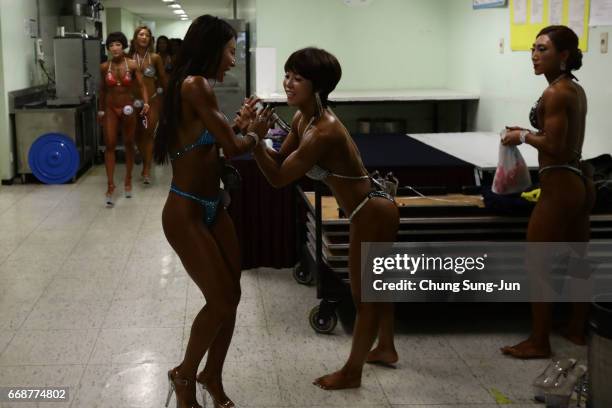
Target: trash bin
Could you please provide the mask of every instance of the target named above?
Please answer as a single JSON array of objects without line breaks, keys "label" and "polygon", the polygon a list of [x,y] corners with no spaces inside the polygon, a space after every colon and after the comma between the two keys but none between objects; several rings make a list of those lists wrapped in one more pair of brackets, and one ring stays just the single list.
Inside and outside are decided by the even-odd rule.
[{"label": "trash bin", "polygon": [[610,387],[612,375],[612,294],[597,296],[592,303],[589,325],[590,332],[589,336],[588,349],[589,389],[588,408],[607,408],[612,407],[612,387]]}]

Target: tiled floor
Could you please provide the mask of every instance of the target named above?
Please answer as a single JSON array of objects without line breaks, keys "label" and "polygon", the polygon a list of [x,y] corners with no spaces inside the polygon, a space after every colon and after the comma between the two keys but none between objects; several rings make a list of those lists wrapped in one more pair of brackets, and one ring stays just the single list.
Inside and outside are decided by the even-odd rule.
[{"label": "tiled floor", "polygon": [[[103,167],[93,168],[75,184],[58,186],[24,185],[0,186],[0,386],[70,386],[70,403],[39,405],[58,407],[162,407],[166,390],[166,370],[180,361],[193,317],[204,301],[196,286],[191,282],[161,232],[160,217],[169,182],[168,169],[157,169],[155,184],[147,188],[135,184],[133,199],[119,198],[114,209],[103,208],[105,180]],[[402,324],[398,329],[397,345],[401,360],[396,370],[366,366],[361,390],[326,392],[311,385],[311,380],[340,367],[350,348],[350,337],[338,327],[332,336],[316,335],[307,323],[307,314],[316,303],[315,289],[295,284],[289,270],[262,269],[243,272],[243,292],[235,335],[225,368],[226,391],[241,406],[272,407],[496,407],[498,402],[511,401],[513,407],[532,407],[530,383],[547,361],[517,361],[500,356],[497,347],[520,340],[526,333],[495,329],[500,322],[482,321],[486,331],[466,331],[450,323],[433,332]],[[557,353],[585,358],[585,352],[554,336],[553,345]],[[37,405],[3,402],[0,406],[24,408]]]}]

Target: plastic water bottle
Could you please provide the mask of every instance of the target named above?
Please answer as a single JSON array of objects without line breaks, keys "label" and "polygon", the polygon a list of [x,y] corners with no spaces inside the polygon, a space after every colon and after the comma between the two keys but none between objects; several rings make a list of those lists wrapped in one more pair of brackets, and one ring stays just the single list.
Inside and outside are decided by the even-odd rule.
[{"label": "plastic water bottle", "polygon": [[545,402],[545,393],[546,389],[552,387],[561,373],[566,372],[572,368],[573,368],[576,363],[576,359],[571,358],[567,359],[557,360],[550,363],[542,373],[534,380],[532,384],[534,388],[534,399],[539,402]]},{"label": "plastic water bottle", "polygon": [[564,408],[568,407],[570,398],[578,381],[583,377],[587,370],[587,367],[583,365],[578,365],[569,371],[558,376],[554,385],[546,390],[545,394],[546,408]]}]

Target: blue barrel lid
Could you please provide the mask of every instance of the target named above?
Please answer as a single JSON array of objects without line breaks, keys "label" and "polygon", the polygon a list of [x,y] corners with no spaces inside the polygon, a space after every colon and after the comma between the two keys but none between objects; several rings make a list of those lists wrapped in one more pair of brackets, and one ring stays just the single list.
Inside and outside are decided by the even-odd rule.
[{"label": "blue barrel lid", "polygon": [[37,138],[30,148],[28,159],[29,165],[33,173],[37,179],[46,184],[62,184],[68,181],[74,177],[79,167],[79,156],[77,148],[73,140],[61,133],[46,133]]}]

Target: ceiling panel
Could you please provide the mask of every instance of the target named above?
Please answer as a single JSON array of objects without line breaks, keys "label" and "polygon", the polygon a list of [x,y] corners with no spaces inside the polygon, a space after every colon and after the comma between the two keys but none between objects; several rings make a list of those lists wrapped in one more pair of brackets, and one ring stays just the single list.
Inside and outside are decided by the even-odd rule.
[{"label": "ceiling panel", "polygon": [[[102,0],[103,5],[107,8],[114,7],[120,7],[145,18],[158,18],[179,19],[166,4],[170,3],[165,3],[160,0]],[[228,18],[232,16],[233,4],[233,0],[175,0],[183,9],[191,19],[203,14],[212,14],[221,17]]]}]

